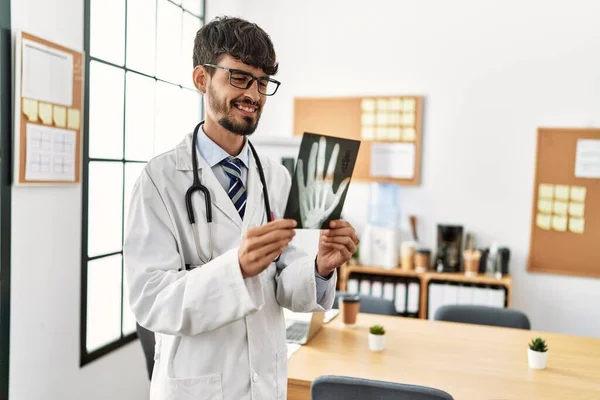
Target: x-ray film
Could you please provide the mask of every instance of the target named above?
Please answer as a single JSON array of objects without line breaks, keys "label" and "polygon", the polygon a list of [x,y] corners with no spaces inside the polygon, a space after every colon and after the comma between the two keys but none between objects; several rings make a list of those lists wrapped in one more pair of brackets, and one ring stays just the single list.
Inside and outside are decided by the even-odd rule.
[{"label": "x-ray film", "polygon": [[284,218],[295,219],[298,224],[297,229],[327,229],[330,221],[340,219],[341,214],[359,150],[360,141],[304,132],[292,180],[292,185],[285,212]]}]

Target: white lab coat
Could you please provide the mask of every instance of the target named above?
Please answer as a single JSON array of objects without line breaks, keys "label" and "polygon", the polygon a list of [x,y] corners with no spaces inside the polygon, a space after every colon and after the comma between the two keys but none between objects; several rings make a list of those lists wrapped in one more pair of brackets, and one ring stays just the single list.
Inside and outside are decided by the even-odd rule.
[{"label": "white lab coat", "polygon": [[[243,234],[248,228],[266,223],[262,186],[254,159],[250,157],[247,185],[248,198],[243,221],[207,163],[200,156],[198,162],[200,181],[210,190],[212,203],[214,256],[212,261],[203,265],[197,254],[185,204],[185,194],[192,182],[191,133],[173,150],[156,157],[148,163],[135,185],[131,197],[124,247],[125,269],[131,307],[139,324],[156,333],[155,365],[151,385],[151,400],[229,399],[234,400],[251,399],[258,400],[285,399],[287,390],[287,355],[283,307],[299,312],[324,311],[332,306],[335,294],[336,276],[332,277],[321,304],[317,304],[314,258],[289,246],[278,261],[254,278],[243,279],[238,261],[238,250]],[[271,207],[277,219],[283,216],[291,181],[289,172],[281,165],[263,156],[261,160],[269,193]],[[193,197],[196,226],[200,233],[203,257],[208,251],[204,195],[196,193]],[[189,271],[184,270],[185,263],[198,267]]]}]

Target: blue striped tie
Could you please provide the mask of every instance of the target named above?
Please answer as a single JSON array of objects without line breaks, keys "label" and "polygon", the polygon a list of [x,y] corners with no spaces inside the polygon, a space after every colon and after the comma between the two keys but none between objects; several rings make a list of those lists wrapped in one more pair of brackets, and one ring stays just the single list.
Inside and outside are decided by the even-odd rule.
[{"label": "blue striped tie", "polygon": [[224,171],[230,179],[228,194],[231,199],[241,218],[243,219],[246,205],[247,193],[241,179],[241,174],[243,163],[237,158],[230,157],[220,161]]}]

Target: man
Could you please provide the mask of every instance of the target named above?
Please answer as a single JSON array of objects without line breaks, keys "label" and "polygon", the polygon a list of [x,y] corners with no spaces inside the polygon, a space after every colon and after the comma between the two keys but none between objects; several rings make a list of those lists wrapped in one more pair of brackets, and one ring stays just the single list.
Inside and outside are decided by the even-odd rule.
[{"label": "man", "polygon": [[[193,180],[192,133],[173,150],[155,158],[148,163],[133,189],[124,249],[130,304],[139,324],[156,334],[155,364],[151,384],[151,399],[285,399],[287,387],[287,356],[283,307],[299,312],[325,311],[331,307],[335,296],[336,268],[350,259],[358,243],[353,227],[346,221],[333,221],[329,229],[322,231],[317,256],[310,256],[288,245],[295,234],[295,221],[282,219],[291,183],[288,171],[281,164],[262,158],[262,168],[275,220],[267,222],[261,181],[257,161],[250,150],[247,136],[255,131],[267,97],[276,91],[278,84],[272,77],[278,68],[272,43],[268,35],[256,25],[237,18],[219,18],[203,27],[195,38],[193,79],[196,87],[204,96],[206,120],[198,129],[196,146],[199,180],[209,189],[210,201],[205,208],[205,194],[196,191],[191,202],[196,224],[189,224],[185,195]],[[211,207],[213,224],[207,225],[207,207]]]}]

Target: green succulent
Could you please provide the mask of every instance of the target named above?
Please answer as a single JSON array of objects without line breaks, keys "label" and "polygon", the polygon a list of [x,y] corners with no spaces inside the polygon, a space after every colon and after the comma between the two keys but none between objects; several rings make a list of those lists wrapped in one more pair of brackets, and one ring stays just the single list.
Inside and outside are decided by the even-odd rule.
[{"label": "green succulent", "polygon": [[531,343],[529,344],[529,348],[534,351],[541,352],[545,352],[549,349],[548,348],[545,341],[541,338],[537,337],[539,338],[532,339]]},{"label": "green succulent", "polygon": [[385,330],[383,326],[379,325],[374,325],[370,327],[370,333],[376,335],[383,335],[385,334]]}]

